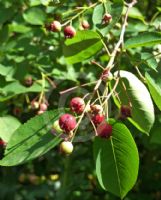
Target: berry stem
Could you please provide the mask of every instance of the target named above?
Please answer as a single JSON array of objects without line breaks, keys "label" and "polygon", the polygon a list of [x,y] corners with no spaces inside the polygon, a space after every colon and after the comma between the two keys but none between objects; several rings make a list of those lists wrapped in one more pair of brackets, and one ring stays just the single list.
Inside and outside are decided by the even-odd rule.
[{"label": "berry stem", "polygon": [[108,13],[106,3],[106,1],[103,1],[103,5],[105,10],[105,13]]},{"label": "berry stem", "polygon": [[43,72],[41,73],[42,77],[42,90],[40,94],[39,101],[38,100],[39,104],[43,101],[42,100],[44,95],[45,85],[45,76]]},{"label": "berry stem", "polygon": [[92,4],[91,6],[87,7],[77,7],[77,9],[75,9],[76,11],[80,9],[84,9],[79,12],[77,12],[79,13],[75,15],[68,20],[64,23],[63,22],[62,27],[65,26],[70,23],[75,19],[77,18],[82,14],[89,9],[90,9],[96,6],[98,3],[94,3],[96,4]]},{"label": "berry stem", "polygon": [[87,117],[88,117],[93,127],[95,132],[95,136],[97,136],[97,131],[95,125],[92,120],[89,114],[87,112]]},{"label": "berry stem", "polygon": [[82,87],[88,86],[96,83],[98,81],[93,81],[93,82],[82,84],[83,85],[73,87],[66,90],[61,91],[60,94],[61,95],[65,94],[66,93],[70,92],[77,89],[77,88]]},{"label": "berry stem", "polygon": [[101,38],[101,41],[108,55],[111,56],[111,55],[107,47],[107,46],[103,40]]}]

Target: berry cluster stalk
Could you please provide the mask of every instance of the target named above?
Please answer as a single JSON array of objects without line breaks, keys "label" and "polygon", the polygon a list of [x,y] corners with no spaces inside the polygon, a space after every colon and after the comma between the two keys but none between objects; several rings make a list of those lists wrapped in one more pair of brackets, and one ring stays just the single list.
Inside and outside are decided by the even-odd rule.
[{"label": "berry cluster stalk", "polygon": [[[138,2],[136,0],[132,0],[132,2],[130,3],[126,3],[127,9],[125,14],[124,21],[122,25],[119,41],[117,43],[113,51],[110,56],[110,59],[105,69],[103,70],[108,70],[110,71],[114,66],[114,61],[118,51],[119,51],[119,49],[123,47],[124,39],[125,32],[127,24],[128,16],[130,9],[131,8]],[[94,88],[93,93],[92,93],[90,98],[87,103],[84,110],[79,119],[77,123],[77,125],[74,131],[72,139],[73,140],[77,131],[78,128],[86,112],[86,111],[90,105],[91,102],[93,98],[97,92],[102,82],[102,78],[100,77],[97,82]],[[115,89],[117,87],[118,81],[117,81],[115,85]],[[109,94],[112,95],[112,93]],[[109,96],[108,97],[109,99]]]}]

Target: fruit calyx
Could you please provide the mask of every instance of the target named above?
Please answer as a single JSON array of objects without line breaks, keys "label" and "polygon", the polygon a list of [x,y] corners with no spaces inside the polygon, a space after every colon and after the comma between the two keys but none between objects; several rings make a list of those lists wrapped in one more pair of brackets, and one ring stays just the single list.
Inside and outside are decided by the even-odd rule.
[{"label": "fruit calyx", "polygon": [[112,21],[112,17],[109,13],[105,13],[102,19],[102,24],[108,24]]},{"label": "fruit calyx", "polygon": [[90,25],[88,22],[89,21],[83,20],[81,23],[82,28],[86,30],[87,29],[89,29]]},{"label": "fruit calyx", "polygon": [[91,112],[95,114],[100,113],[104,112],[103,111],[103,109],[101,105],[97,104],[91,104],[90,107]]},{"label": "fruit calyx", "polygon": [[101,79],[104,81],[111,81],[113,78],[113,76],[109,69],[105,69],[102,73],[101,75]]},{"label": "fruit calyx", "polygon": [[126,119],[127,117],[131,117],[131,107],[128,105],[121,105],[120,110],[120,118],[122,119]]}]

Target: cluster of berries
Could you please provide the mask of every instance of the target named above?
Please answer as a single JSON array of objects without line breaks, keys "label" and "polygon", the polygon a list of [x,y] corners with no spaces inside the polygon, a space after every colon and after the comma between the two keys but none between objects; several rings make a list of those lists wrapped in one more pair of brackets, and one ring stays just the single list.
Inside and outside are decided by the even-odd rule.
[{"label": "cluster of berries", "polygon": [[[103,113],[103,109],[101,106],[101,105],[94,104],[90,105],[90,109],[86,108],[86,105],[83,99],[79,97],[75,97],[71,99],[70,103],[70,107],[71,111],[79,115],[83,113],[84,112],[88,112],[91,120],[94,125],[95,126],[97,131],[96,135],[103,138],[109,138],[112,134],[112,125],[106,122],[105,117],[102,113]],[[75,116],[71,115],[73,114],[66,113],[66,114],[61,115],[58,121],[55,122],[53,126],[53,130],[60,133],[64,132],[66,134],[72,137],[73,136],[72,133],[77,126],[77,122]],[[61,152],[68,154],[72,153],[73,149],[73,146],[71,142],[69,141],[64,141],[60,144],[60,148]]]},{"label": "cluster of berries", "polygon": [[36,109],[38,109],[37,114],[39,115],[45,112],[48,108],[48,103],[47,102],[43,102],[39,104],[39,102],[34,100],[34,101],[31,102],[31,108],[35,110]]},{"label": "cluster of berries", "polygon": [[[69,25],[65,27],[64,30],[64,34],[65,38],[72,38],[76,35],[76,31],[74,27],[70,25]],[[62,26],[60,22],[55,20],[48,26],[47,25],[47,29],[50,31],[55,32],[60,32],[62,28]],[[85,29],[89,29],[90,26],[88,22],[89,21],[83,20],[81,24],[82,28]]]},{"label": "cluster of berries", "polygon": [[[49,31],[56,32],[60,32],[62,28],[62,25],[59,21],[55,20],[54,21],[50,23],[51,24],[46,26],[46,27]],[[75,28],[71,25],[67,25],[69,26],[65,26],[64,30],[64,34],[65,38],[73,38],[76,34],[76,32]],[[109,24],[112,20],[112,16],[108,13],[107,13],[103,16],[102,20],[102,24]],[[81,28],[85,30],[89,29],[90,25],[87,20],[83,20],[81,23]]]}]

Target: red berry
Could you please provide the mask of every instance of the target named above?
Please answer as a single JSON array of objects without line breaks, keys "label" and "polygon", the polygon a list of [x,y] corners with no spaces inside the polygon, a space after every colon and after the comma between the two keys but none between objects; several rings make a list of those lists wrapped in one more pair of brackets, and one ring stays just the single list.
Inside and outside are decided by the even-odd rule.
[{"label": "red berry", "polygon": [[6,142],[4,140],[0,139],[0,146],[5,147],[6,146]]},{"label": "red berry", "polygon": [[92,119],[92,120],[95,125],[96,126],[97,126],[102,123],[105,119],[105,116],[102,114],[97,114],[93,116]]},{"label": "red berry", "polygon": [[121,117],[122,118],[124,119],[131,116],[131,110],[130,106],[126,105],[122,105],[120,109]]},{"label": "red berry", "polygon": [[72,98],[70,102],[70,105],[71,111],[76,112],[78,114],[80,114],[84,111],[85,107],[85,103],[83,99],[79,97],[74,97],[76,98]]},{"label": "red berry", "polygon": [[108,13],[106,13],[103,17],[102,22],[103,24],[107,24],[111,22],[112,18],[112,16]]},{"label": "red berry", "polygon": [[81,24],[84,29],[89,29],[90,26],[88,22],[89,21],[83,20]]},{"label": "red berry", "polygon": [[64,29],[64,32],[65,38],[72,38],[76,35],[76,31],[74,27],[70,26],[66,26]]},{"label": "red berry", "polygon": [[47,104],[43,103],[41,103],[40,106],[40,110],[42,111],[46,111],[48,107]]},{"label": "red berry", "polygon": [[111,125],[106,122],[104,122],[100,124],[97,128],[97,132],[98,136],[102,137],[103,138],[109,138],[112,134],[112,125]]},{"label": "red berry", "polygon": [[60,22],[55,20],[56,21],[53,21],[50,25],[50,30],[53,32],[60,32],[61,30],[61,26]]},{"label": "red berry", "polygon": [[76,128],[76,123],[77,125],[75,117],[70,114],[63,114],[59,119],[59,124],[60,128],[66,132],[69,132]]}]

